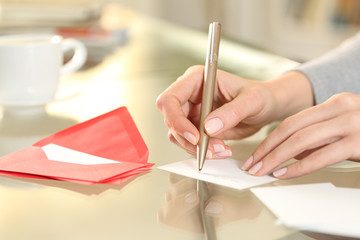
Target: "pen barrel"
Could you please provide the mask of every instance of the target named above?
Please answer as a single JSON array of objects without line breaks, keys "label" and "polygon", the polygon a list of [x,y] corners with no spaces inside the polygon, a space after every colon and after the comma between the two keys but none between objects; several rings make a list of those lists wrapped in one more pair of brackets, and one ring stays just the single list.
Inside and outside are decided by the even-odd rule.
[{"label": "pen barrel", "polygon": [[212,111],[213,107],[213,101],[215,92],[216,84],[217,86],[216,80],[217,66],[217,62],[210,63],[208,62],[209,67],[205,67],[204,77],[203,90],[202,96],[201,111],[201,122],[203,125],[203,122],[209,113]]},{"label": "pen barrel", "polygon": [[213,105],[213,101],[215,92],[216,84],[216,75],[217,69],[218,57],[220,38],[220,23],[211,23],[209,29],[209,36],[208,49],[205,66],[202,97],[201,110],[200,123],[199,130],[200,134],[200,138],[199,142],[197,146],[197,151],[198,169],[201,170],[203,166],[207,151],[209,142],[209,136],[205,132],[204,125],[204,121],[208,114],[212,111]]},{"label": "pen barrel", "polygon": [[[204,75],[203,93],[201,109],[201,117],[199,130],[200,136],[199,142],[197,146],[197,150],[198,168],[202,169],[205,160],[209,142],[209,138],[205,132],[204,125],[204,121],[208,114],[212,111],[214,94],[215,93],[216,81],[211,80],[216,78],[216,68],[217,62],[213,62],[212,64],[208,62],[209,65],[214,65],[216,66],[206,68]],[[211,96],[207,96],[209,92],[212,93]]]}]

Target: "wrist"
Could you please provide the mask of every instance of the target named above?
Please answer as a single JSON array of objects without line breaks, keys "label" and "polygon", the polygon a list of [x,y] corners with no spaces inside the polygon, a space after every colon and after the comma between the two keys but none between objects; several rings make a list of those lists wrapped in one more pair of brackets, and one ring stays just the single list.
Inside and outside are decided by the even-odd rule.
[{"label": "wrist", "polygon": [[275,120],[280,121],[294,114],[314,105],[314,98],[312,86],[310,80],[302,73],[298,71],[291,71],[285,73],[277,78],[270,80],[265,83],[274,95],[275,103]]}]

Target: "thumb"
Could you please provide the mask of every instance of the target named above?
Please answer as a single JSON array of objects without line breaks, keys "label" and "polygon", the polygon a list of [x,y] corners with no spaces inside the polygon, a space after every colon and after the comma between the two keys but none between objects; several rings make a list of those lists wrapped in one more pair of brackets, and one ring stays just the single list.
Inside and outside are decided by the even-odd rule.
[{"label": "thumb", "polygon": [[264,107],[264,98],[257,89],[253,89],[248,91],[244,91],[231,101],[223,105],[212,112],[207,116],[204,122],[204,127],[207,133],[211,136],[215,136],[220,134],[238,125],[242,120],[246,119],[248,124],[251,124],[250,117],[255,118],[261,111]]}]

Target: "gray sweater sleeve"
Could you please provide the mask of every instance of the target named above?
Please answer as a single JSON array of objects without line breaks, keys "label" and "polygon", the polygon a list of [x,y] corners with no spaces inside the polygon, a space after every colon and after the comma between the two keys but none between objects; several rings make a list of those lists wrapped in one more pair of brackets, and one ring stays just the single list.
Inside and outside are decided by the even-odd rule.
[{"label": "gray sweater sleeve", "polygon": [[350,92],[360,94],[360,33],[347,40],[338,47],[326,54],[320,57],[298,66],[293,70],[299,71],[306,75],[310,79],[313,89],[315,97],[315,103],[319,104],[325,101],[334,94],[344,92]]}]

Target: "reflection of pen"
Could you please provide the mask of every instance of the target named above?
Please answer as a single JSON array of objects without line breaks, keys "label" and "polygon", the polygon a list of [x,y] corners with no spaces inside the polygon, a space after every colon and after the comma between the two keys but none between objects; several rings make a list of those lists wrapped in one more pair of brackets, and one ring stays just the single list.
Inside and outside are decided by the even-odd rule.
[{"label": "reflection of pen", "polygon": [[197,191],[199,198],[199,205],[202,224],[206,240],[215,240],[217,239],[216,228],[213,217],[209,216],[205,211],[205,203],[209,200],[210,196],[209,190],[206,182],[201,181],[197,179]]},{"label": "reflection of pen", "polygon": [[203,167],[208,147],[209,140],[209,136],[205,133],[203,123],[207,115],[211,112],[212,108],[215,89],[216,83],[216,76],[218,57],[220,38],[220,34],[221,26],[218,22],[214,22],[210,24],[209,30],[208,45],[205,67],[204,76],[203,91],[201,109],[201,117],[199,130],[200,132],[200,138],[199,142],[197,146],[197,153],[198,169],[200,172]]}]

